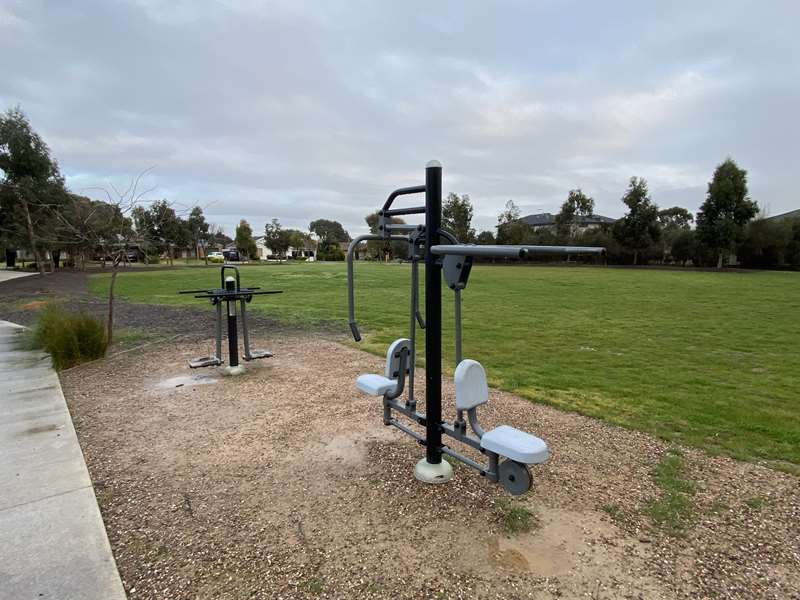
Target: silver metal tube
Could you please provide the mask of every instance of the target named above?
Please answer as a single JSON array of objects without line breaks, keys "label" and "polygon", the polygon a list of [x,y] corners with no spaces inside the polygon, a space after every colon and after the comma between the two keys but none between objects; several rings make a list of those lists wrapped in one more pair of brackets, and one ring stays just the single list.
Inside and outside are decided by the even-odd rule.
[{"label": "silver metal tube", "polygon": [[219,360],[221,360],[222,352],[222,322],[223,318],[222,309],[222,302],[218,300],[216,307],[216,328],[215,351],[215,357]]},{"label": "silver metal tube", "polygon": [[249,341],[249,335],[247,323],[245,301],[244,299],[240,299],[240,303],[241,323],[243,335],[244,352],[244,356],[245,360],[252,360]]},{"label": "silver metal tube", "polygon": [[442,432],[446,435],[477,450],[481,450],[480,439],[471,435],[468,433],[463,433],[452,425],[446,422],[442,423]]},{"label": "silver metal tube", "polygon": [[384,227],[386,231],[391,232],[397,231],[398,232],[402,231],[409,232],[418,230],[420,227],[420,225],[412,224],[402,224],[399,223],[395,224],[386,224]]},{"label": "silver metal tube", "polygon": [[461,316],[461,290],[457,288],[454,292],[454,313],[455,353],[455,360],[456,368],[462,360],[462,339]]},{"label": "silver metal tube", "polygon": [[[455,354],[455,365],[457,368],[462,360],[462,341],[461,318],[461,289],[454,289],[454,320]],[[463,419],[463,411],[457,408],[456,420],[460,423]]]},{"label": "silver metal tube", "polygon": [[391,417],[389,424],[394,426],[418,441],[424,445],[425,441],[425,437],[419,434],[395,419]]},{"label": "silver metal tube", "polygon": [[480,425],[477,420],[477,410],[474,406],[473,408],[467,411],[468,419],[471,427],[475,433],[479,438],[482,438],[485,432]]},{"label": "silver metal tube", "polygon": [[[354,295],[353,268],[353,258],[355,249],[360,243],[370,240],[384,240],[384,237],[373,234],[367,234],[356,237],[350,244],[346,255],[347,269],[348,301],[348,316],[350,328],[355,341],[361,341],[361,336],[355,320]],[[389,236],[388,240],[408,241],[407,236]]]},{"label": "silver metal tube", "polygon": [[486,467],[446,447],[442,447],[441,452],[479,471],[482,475],[486,475],[488,471]]},{"label": "silver metal tube", "polygon": [[408,406],[415,407],[416,403],[414,399],[414,387],[416,352],[416,324],[418,305],[418,261],[412,258],[411,273],[411,289],[410,306],[409,333],[410,345],[408,395]]},{"label": "silver metal tube", "polygon": [[551,255],[592,254],[601,255],[605,253],[605,248],[599,247],[564,246],[501,245],[482,245],[461,244],[457,245],[437,245],[431,247],[431,253],[438,255],[458,255],[493,258],[521,258],[532,255]]}]

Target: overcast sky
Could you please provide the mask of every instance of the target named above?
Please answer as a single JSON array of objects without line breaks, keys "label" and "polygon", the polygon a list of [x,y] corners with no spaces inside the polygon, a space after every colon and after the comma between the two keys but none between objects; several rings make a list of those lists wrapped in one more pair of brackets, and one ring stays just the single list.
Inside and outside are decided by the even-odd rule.
[{"label": "overcast sky", "polygon": [[511,198],[526,212],[556,212],[571,188],[579,187],[596,199],[598,214],[621,216],[621,196],[631,175],[646,177],[655,202],[663,207],[681,205],[696,211],[715,166],[729,154],[748,170],[751,196],[772,215],[800,207],[795,181],[800,165],[800,1],[718,2],[513,2],[243,1],[0,1],[0,104],[3,109],[19,104],[52,149],[72,190],[124,182],[151,165],[152,200],[164,197],[181,207],[204,206],[209,220],[231,230],[242,216],[259,232],[273,216],[289,227],[305,229],[314,217],[339,219],[352,234],[365,231],[364,215],[376,209],[393,188],[422,183],[424,164],[433,157],[444,164],[444,190],[471,195],[477,229],[492,228],[504,203]]}]

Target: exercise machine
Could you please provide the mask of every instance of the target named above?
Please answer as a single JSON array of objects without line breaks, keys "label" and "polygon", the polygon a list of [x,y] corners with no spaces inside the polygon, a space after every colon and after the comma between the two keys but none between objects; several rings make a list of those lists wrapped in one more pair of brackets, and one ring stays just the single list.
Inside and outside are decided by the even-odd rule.
[{"label": "exercise machine", "polygon": [[[227,323],[227,331],[229,358],[229,363],[225,370],[227,374],[236,375],[244,372],[244,367],[239,364],[237,313],[237,302],[239,306],[238,312],[241,316],[242,333],[244,350],[243,359],[247,361],[272,357],[273,353],[263,350],[251,350],[247,318],[246,305],[252,301],[253,296],[283,293],[281,290],[262,290],[258,287],[241,288],[239,267],[224,263],[220,269],[220,287],[211,289],[178,291],[179,294],[193,294],[195,298],[206,299],[216,308],[215,335],[215,354],[188,361],[190,368],[199,368],[223,365],[222,352],[223,302]],[[235,276],[226,275],[226,270],[232,270]]]},{"label": "exercise machine", "polygon": [[[467,286],[474,258],[522,258],[538,254],[561,255],[605,255],[605,249],[600,247],[463,244],[441,226],[442,198],[442,165],[437,161],[430,161],[426,167],[424,185],[401,188],[391,193],[378,213],[378,232],[358,237],[351,242],[347,255],[349,326],[354,339],[360,341],[361,335],[355,319],[354,276],[353,259],[358,244],[370,240],[404,241],[408,243],[411,266],[411,294],[408,338],[397,339],[388,347],[384,374],[363,374],[357,378],[356,387],[370,396],[382,397],[384,425],[397,427],[425,447],[425,456],[414,467],[415,478],[428,483],[442,483],[452,478],[452,466],[441,458],[446,455],[476,470],[490,481],[501,484],[510,494],[517,495],[527,492],[533,484],[529,466],[545,462],[549,457],[548,445],[540,438],[507,425],[501,425],[487,431],[480,426],[477,413],[478,407],[488,402],[489,392],[485,370],[478,361],[462,358],[461,309],[461,293]],[[442,278],[454,293],[455,341],[456,366],[454,375],[456,416],[452,423],[442,419]],[[414,377],[416,324],[425,329],[425,356],[426,362],[425,413],[418,411],[414,397]],[[478,463],[443,443],[443,435],[476,450],[487,457],[487,464]],[[426,202],[421,206],[393,208],[394,201],[401,196],[423,194]],[[424,262],[425,315],[419,309],[418,264]],[[392,217],[424,214],[424,224],[392,224]],[[424,428],[423,435],[398,417]],[[408,390],[405,402],[399,399]]]}]

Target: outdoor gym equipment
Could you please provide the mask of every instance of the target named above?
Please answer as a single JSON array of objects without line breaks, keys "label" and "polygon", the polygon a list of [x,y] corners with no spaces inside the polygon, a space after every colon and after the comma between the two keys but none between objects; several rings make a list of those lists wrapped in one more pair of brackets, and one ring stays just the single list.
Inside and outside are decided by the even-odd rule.
[{"label": "outdoor gym equipment", "polygon": [[[235,265],[223,264],[220,270],[220,288],[180,291],[179,294],[194,294],[195,298],[207,299],[216,307],[215,354],[189,361],[189,367],[195,368],[223,365],[222,354],[222,338],[223,302],[226,306],[225,313],[227,317],[227,332],[229,352],[229,364],[225,372],[229,374],[239,374],[245,371],[239,364],[237,315],[236,303],[239,302],[244,346],[243,360],[249,361],[274,356],[271,352],[263,350],[251,350],[246,312],[246,304],[252,301],[252,296],[283,293],[278,290],[262,290],[258,287],[241,288],[239,268]],[[225,276],[225,270],[234,270],[235,276]]]},{"label": "outdoor gym equipment", "polygon": [[[357,245],[368,240],[406,241],[408,245],[408,258],[411,263],[411,293],[408,338],[399,338],[388,347],[384,375],[366,374],[358,376],[356,385],[361,392],[383,398],[383,423],[400,429],[426,447],[426,456],[417,463],[414,471],[416,479],[431,483],[445,482],[452,477],[452,466],[441,458],[445,454],[475,469],[490,481],[500,483],[510,494],[519,495],[529,490],[532,482],[529,465],[544,463],[550,455],[544,440],[504,424],[485,432],[478,421],[477,408],[488,402],[488,386],[485,370],[479,362],[462,358],[461,311],[461,293],[467,286],[474,258],[522,258],[537,254],[566,255],[585,254],[604,255],[605,249],[600,247],[460,244],[454,235],[441,227],[442,197],[442,167],[438,161],[430,161],[426,167],[425,184],[396,190],[391,193],[379,212],[378,233],[360,236],[352,241],[347,251],[348,303],[349,324],[354,339],[360,342],[361,336],[355,318],[353,259]],[[455,342],[456,367],[454,376],[456,417],[452,423],[442,420],[442,314],[441,277],[454,292]],[[425,413],[418,412],[414,395],[415,338],[417,324],[425,330],[425,356],[426,362]],[[488,457],[488,465],[483,465],[442,444],[442,434],[475,449]],[[392,209],[393,203],[399,196],[424,194],[425,206]],[[425,261],[425,309],[423,317],[419,309],[418,263]],[[393,216],[425,214],[424,224],[391,224]],[[400,414],[425,429],[424,436],[399,420]],[[398,401],[407,388],[406,402]]]}]

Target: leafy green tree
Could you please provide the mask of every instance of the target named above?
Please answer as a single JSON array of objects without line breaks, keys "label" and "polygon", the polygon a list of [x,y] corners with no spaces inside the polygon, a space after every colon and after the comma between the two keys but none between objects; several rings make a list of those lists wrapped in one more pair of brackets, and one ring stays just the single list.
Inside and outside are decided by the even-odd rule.
[{"label": "leafy green tree", "polygon": [[476,243],[482,245],[492,245],[496,242],[494,234],[490,231],[483,231],[478,234],[476,239]]},{"label": "leafy green tree", "polygon": [[758,205],[748,197],[747,172],[739,167],[730,157],[716,167],[712,180],[708,186],[707,196],[697,215],[697,233],[700,240],[715,252],[717,259],[717,268],[722,268],[725,255],[734,251],[735,243],[740,239],[744,225],[753,219],[758,211]]},{"label": "leafy green tree", "polygon": [[570,241],[576,236],[578,230],[579,218],[591,216],[594,212],[595,203],[594,199],[584,194],[581,189],[569,190],[568,198],[562,205],[560,211],[555,217],[556,230],[561,240]]},{"label": "leafy green tree", "polygon": [[347,242],[351,241],[349,234],[345,231],[341,223],[337,221],[325,219],[318,219],[311,222],[308,229],[313,233],[317,235],[320,240],[326,240],[338,242]]},{"label": "leafy green tree", "polygon": [[220,249],[230,245],[233,243],[233,239],[226,235],[221,227],[217,225],[211,224],[209,227],[209,247]]},{"label": "leafy green tree", "polygon": [[694,220],[693,216],[687,209],[677,206],[658,211],[658,221],[661,233],[660,236],[660,247],[662,258],[662,262],[666,262],[667,257],[670,253],[672,245],[677,236],[683,232],[691,229],[691,224]]},{"label": "leafy green tree", "polygon": [[[290,236],[289,231],[282,228],[277,218],[273,218],[271,222],[266,225],[265,230],[265,240],[266,244],[271,251],[280,258],[285,257],[287,251],[290,245]],[[238,228],[237,235],[238,237]]]},{"label": "leafy green tree", "polygon": [[800,218],[792,219],[791,226],[791,230],[787,246],[787,262],[796,267],[800,266]]},{"label": "leafy green tree", "polygon": [[660,236],[660,231],[658,221],[658,207],[651,201],[646,180],[642,178],[632,177],[629,182],[629,186],[622,200],[629,209],[627,214],[615,223],[613,231],[615,237],[623,247],[633,252],[633,264],[637,265],[640,252],[657,242]]},{"label": "leafy green tree", "polygon": [[[377,260],[389,260],[393,258],[406,258],[408,253],[408,247],[407,243],[400,241],[378,240],[371,240],[367,242],[367,256]],[[378,234],[379,217],[378,213],[374,212],[366,216],[365,220],[370,229],[371,234]],[[392,224],[404,224],[405,222],[401,217],[390,217],[388,221]]]},{"label": "leafy green tree", "polygon": [[450,193],[442,205],[442,224],[444,228],[454,234],[461,243],[474,243],[476,237],[475,231],[471,226],[474,210],[469,195],[465,194],[461,196],[454,193]]},{"label": "leafy green tree", "polygon": [[67,202],[66,191],[56,160],[51,156],[49,147],[32,128],[25,114],[18,108],[7,110],[0,118],[0,169],[4,173],[0,185],[0,223],[6,243],[14,245],[18,244],[27,246],[34,255],[40,275],[44,275],[44,255],[46,248],[53,243],[57,222],[53,211]]},{"label": "leafy green tree", "polygon": [[680,262],[682,266],[685,266],[687,261],[695,259],[698,251],[698,246],[695,232],[690,229],[681,230],[673,237],[670,248],[670,254],[674,260]]},{"label": "leafy green tree", "polygon": [[737,250],[737,260],[747,267],[765,268],[772,267],[788,263],[787,257],[792,231],[791,222],[779,220],[756,219],[746,225],[744,231],[741,242]]},{"label": "leafy green tree", "polygon": [[287,240],[288,246],[296,249],[297,250],[303,251],[307,243],[311,240],[311,236],[307,233],[296,229],[286,229],[285,233]]},{"label": "leafy green tree", "polygon": [[[205,248],[208,244],[209,225],[206,221],[201,207],[195,205],[191,210],[186,220],[195,251],[196,258],[200,258],[200,247]],[[204,250],[205,263],[208,264],[207,256],[208,252]]]},{"label": "leafy green tree", "polygon": [[245,219],[241,219],[239,224],[236,228],[235,233],[235,244],[238,252],[243,255],[246,259],[257,257],[257,246],[253,237],[252,229],[250,225]]},{"label": "leafy green tree", "polygon": [[496,240],[498,244],[523,244],[530,233],[530,227],[520,220],[521,214],[519,209],[513,201],[509,200],[506,204],[498,219]]},{"label": "leafy green tree", "polygon": [[136,230],[140,236],[149,256],[167,253],[168,260],[172,265],[176,248],[187,248],[191,242],[191,233],[186,221],[180,218],[172,206],[166,199],[154,201],[149,207],[136,206],[131,212]]},{"label": "leafy green tree", "polygon": [[318,254],[319,260],[328,261],[341,261],[345,260],[345,254],[339,242],[325,238],[319,243]]}]

